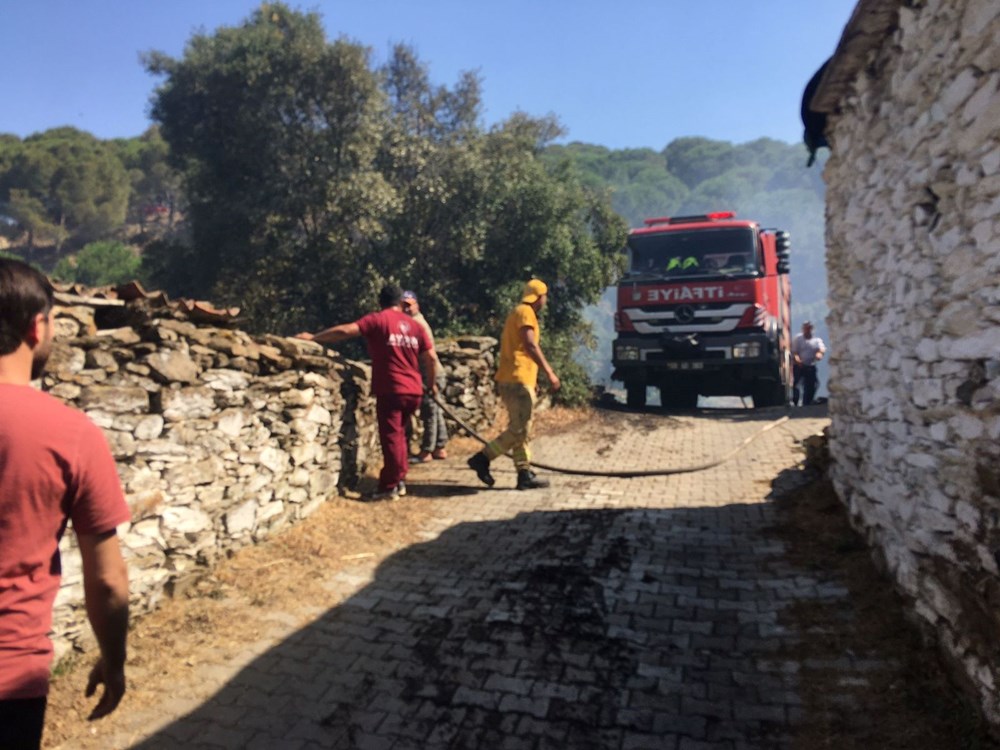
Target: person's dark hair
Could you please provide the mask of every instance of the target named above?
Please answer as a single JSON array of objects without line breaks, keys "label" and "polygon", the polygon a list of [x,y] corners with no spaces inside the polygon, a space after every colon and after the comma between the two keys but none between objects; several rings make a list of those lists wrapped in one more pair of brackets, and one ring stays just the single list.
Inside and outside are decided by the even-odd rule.
[{"label": "person's dark hair", "polygon": [[22,343],[33,318],[39,313],[49,313],[54,303],[54,294],[52,286],[44,275],[24,262],[12,259],[0,258],[0,357],[13,353]]},{"label": "person's dark hair", "polygon": [[390,284],[383,287],[379,294],[379,304],[384,309],[401,303],[403,291],[398,285]]}]

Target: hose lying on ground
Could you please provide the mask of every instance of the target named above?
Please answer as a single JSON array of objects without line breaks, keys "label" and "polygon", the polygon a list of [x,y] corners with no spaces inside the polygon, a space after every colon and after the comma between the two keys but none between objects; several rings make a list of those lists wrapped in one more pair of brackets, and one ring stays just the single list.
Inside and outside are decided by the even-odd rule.
[{"label": "hose lying on ground", "polygon": [[[788,421],[790,417],[786,415],[766,425],[745,439],[735,448],[716,459],[705,463],[688,466],[659,469],[616,471],[567,468],[554,466],[532,461],[532,466],[554,472],[574,475],[625,478],[648,476],[662,476],[703,471],[717,466],[730,460],[757,438],[766,432]],[[445,414],[470,435],[485,445],[488,441],[459,418],[442,399],[439,394],[433,394],[433,399],[441,407]]]}]

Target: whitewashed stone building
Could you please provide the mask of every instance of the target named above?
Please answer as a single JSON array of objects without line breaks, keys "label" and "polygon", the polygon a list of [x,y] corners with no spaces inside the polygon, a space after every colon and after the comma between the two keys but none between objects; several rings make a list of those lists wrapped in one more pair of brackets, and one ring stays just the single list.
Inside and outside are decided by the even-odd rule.
[{"label": "whitewashed stone building", "polygon": [[832,478],[856,525],[863,529],[894,580],[995,726],[1000,726],[1000,282],[1000,3],[995,0],[860,0],[808,106],[827,116],[823,130],[832,152],[825,168],[830,336],[837,343],[830,360]]}]

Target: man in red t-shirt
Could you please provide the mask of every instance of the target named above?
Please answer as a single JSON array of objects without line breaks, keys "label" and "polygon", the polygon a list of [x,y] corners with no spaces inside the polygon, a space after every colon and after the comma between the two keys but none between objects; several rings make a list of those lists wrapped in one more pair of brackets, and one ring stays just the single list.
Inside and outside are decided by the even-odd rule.
[{"label": "man in red t-shirt", "polygon": [[30,381],[39,377],[51,350],[53,291],[46,277],[20,261],[0,259],[0,748],[39,748],[42,734],[52,650],[48,636],[61,573],[58,545],[68,520],[72,522],[82,556],[86,610],[100,648],[100,656],[89,676],[86,695],[92,695],[100,683],[104,685],[103,695],[89,717],[94,720],[114,711],[125,692],[124,670],[128,621],[128,578],[115,527],[130,520],[113,459],[103,434],[84,414],[33,388]]},{"label": "man in red t-shirt", "polygon": [[[435,377],[436,369],[433,344],[424,329],[402,310],[402,290],[396,285],[387,285],[381,291],[379,297],[380,311],[366,315],[354,322],[332,326],[316,334],[300,333],[297,338],[329,344],[360,336],[365,338],[372,363],[372,383],[375,396],[379,435],[384,459],[377,490],[370,499],[394,499],[405,494],[405,479],[408,468],[408,450],[405,426],[411,417],[420,407],[424,382],[429,383],[432,395],[436,393]],[[420,367],[424,370],[426,381],[422,381]]]}]

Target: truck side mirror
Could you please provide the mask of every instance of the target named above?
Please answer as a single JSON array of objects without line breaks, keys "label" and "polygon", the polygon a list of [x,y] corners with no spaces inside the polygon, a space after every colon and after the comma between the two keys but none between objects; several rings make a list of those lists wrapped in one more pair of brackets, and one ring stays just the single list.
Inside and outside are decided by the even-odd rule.
[{"label": "truck side mirror", "polygon": [[775,232],[775,247],[779,255],[783,252],[787,253],[790,249],[790,233],[786,231],[780,230]]},{"label": "truck side mirror", "polygon": [[775,246],[777,262],[776,270],[778,274],[788,274],[790,269],[789,265],[790,247],[790,233],[783,230],[775,230]]}]

